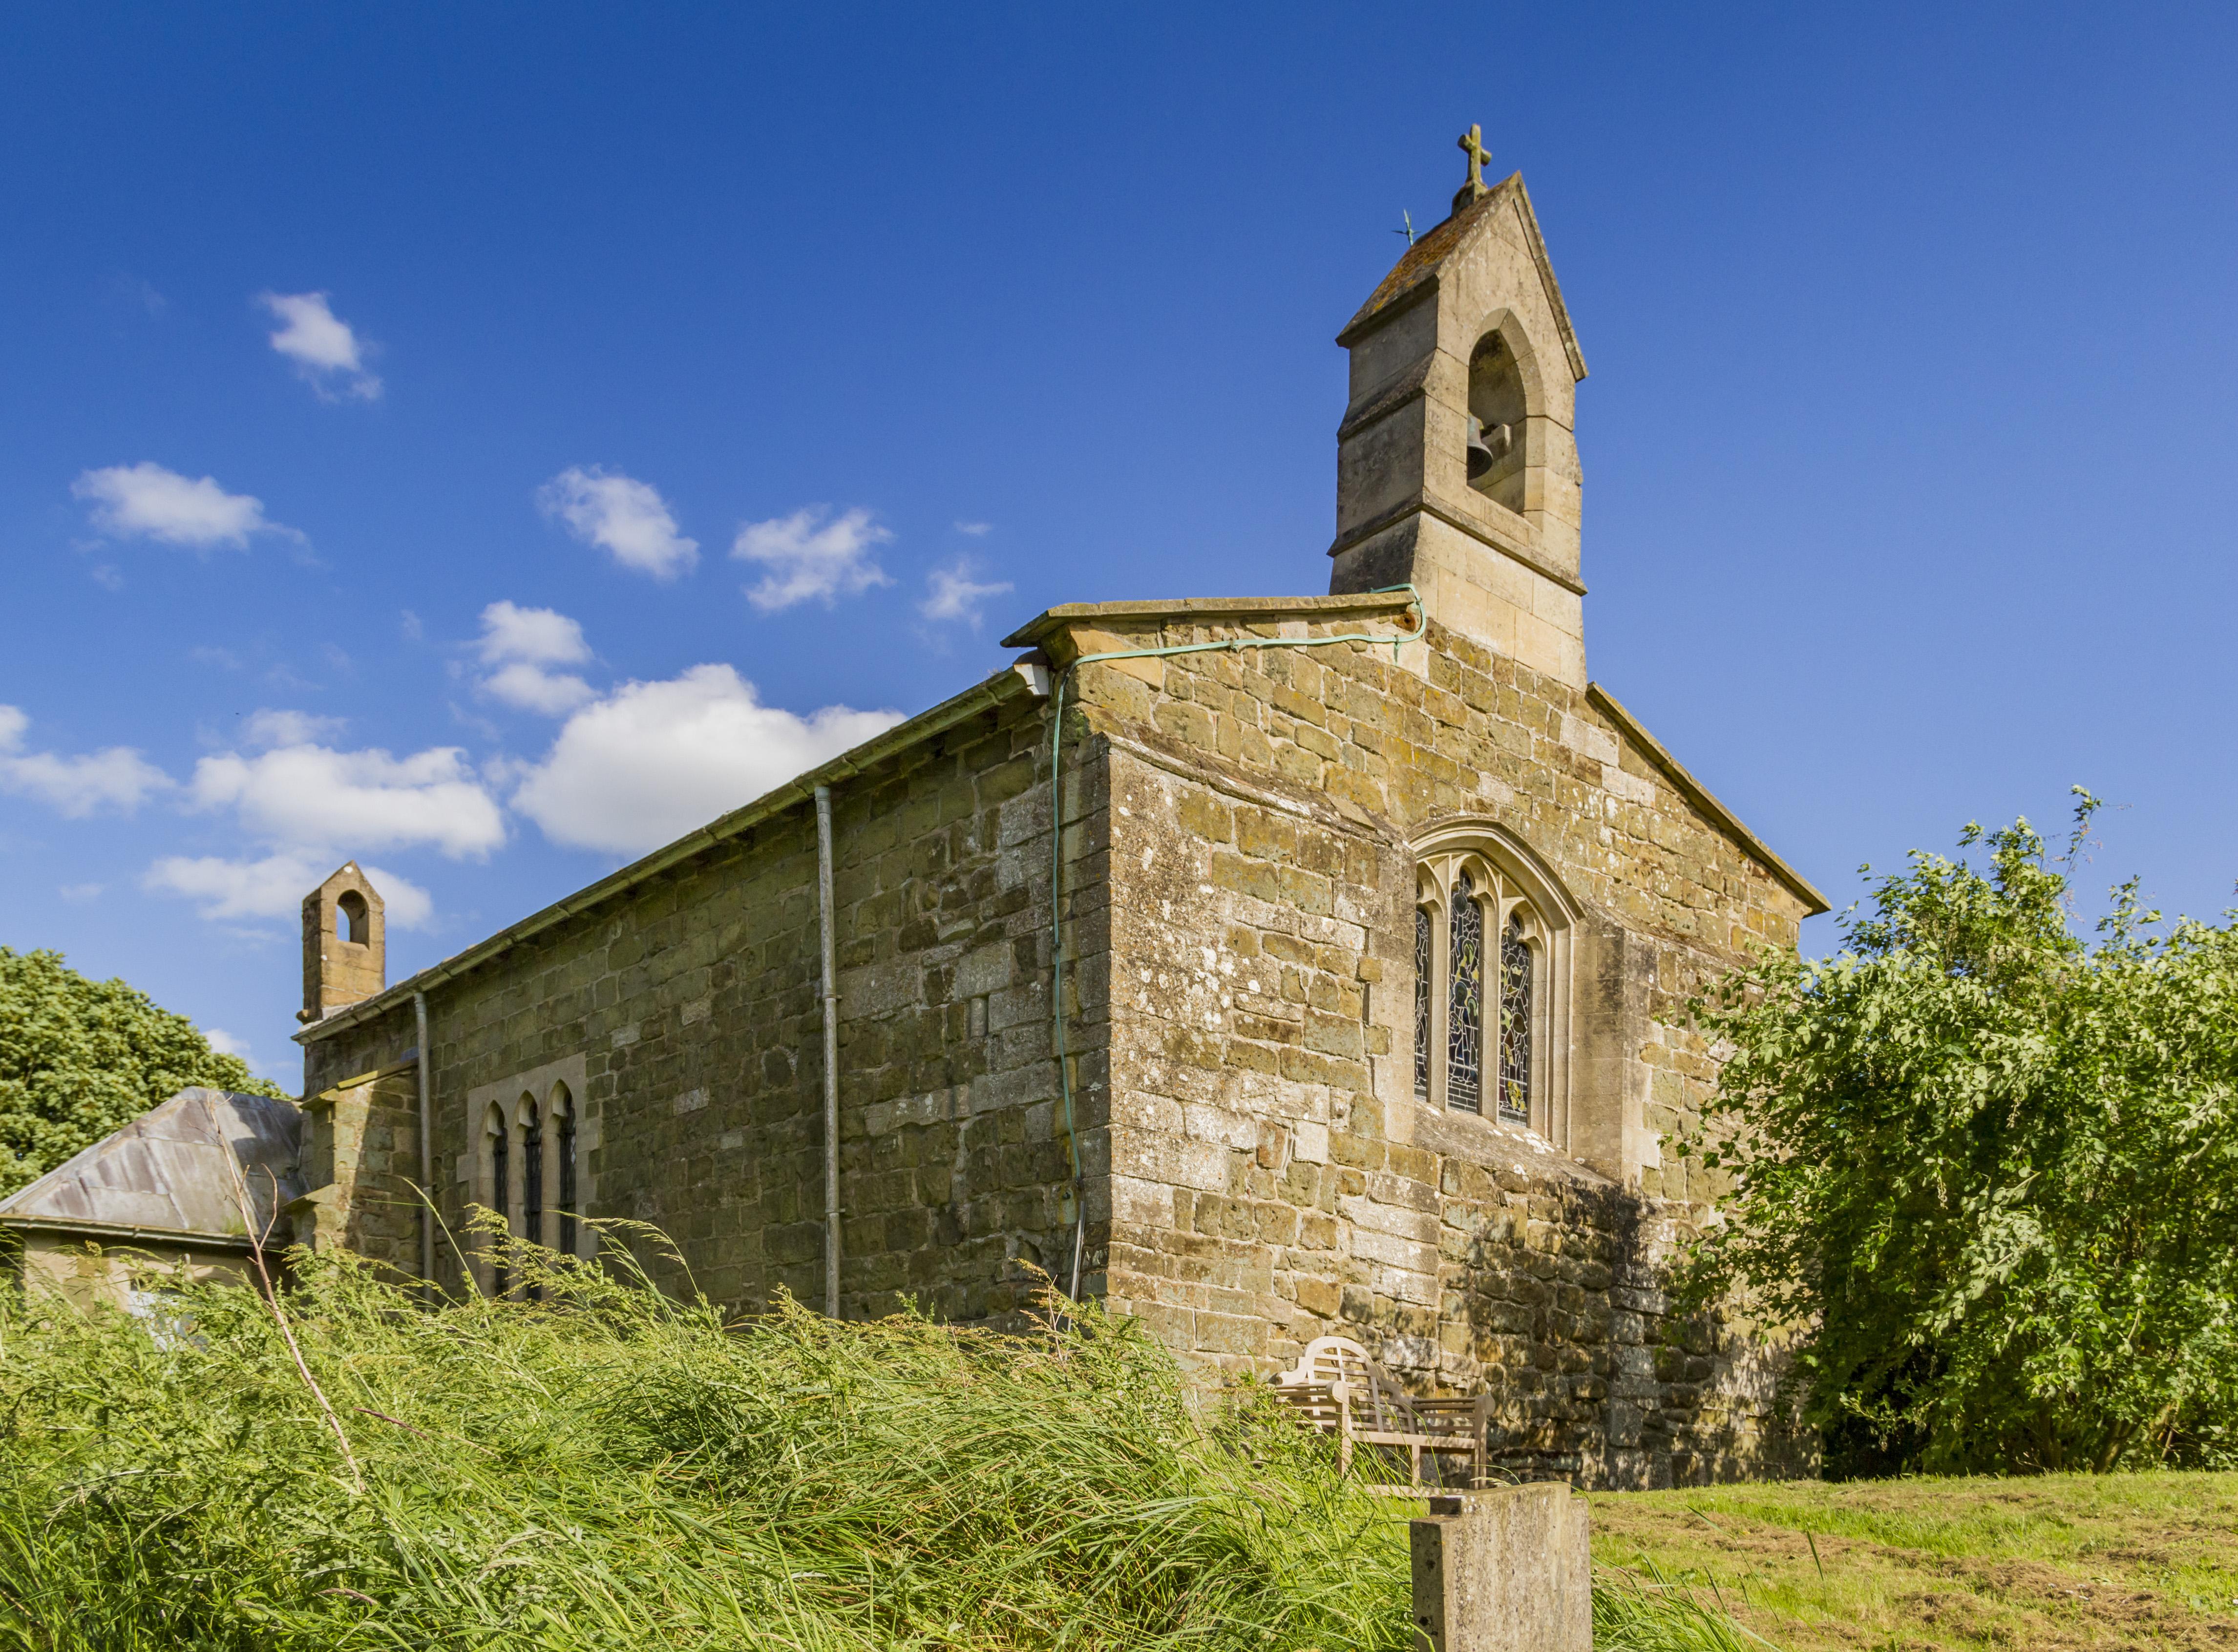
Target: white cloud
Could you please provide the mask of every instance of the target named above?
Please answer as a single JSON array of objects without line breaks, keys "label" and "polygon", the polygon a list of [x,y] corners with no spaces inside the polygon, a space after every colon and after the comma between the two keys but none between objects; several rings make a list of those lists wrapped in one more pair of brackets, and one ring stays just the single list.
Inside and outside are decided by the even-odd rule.
[{"label": "white cloud", "polygon": [[400,759],[380,748],[345,753],[312,743],[280,746],[251,758],[228,752],[200,760],[191,784],[191,806],[200,809],[233,808],[248,833],[277,844],[357,853],[380,847],[429,845],[453,859],[483,857],[504,842],[504,824],[498,806],[473,775],[460,747],[433,748]]},{"label": "white cloud", "polygon": [[593,656],[579,622],[552,609],[520,607],[507,600],[490,604],[481,614],[483,634],[479,645],[482,662],[500,667],[481,680],[482,689],[507,704],[547,715],[562,715],[593,697],[593,692],[581,676],[547,670],[550,666],[581,663]]},{"label": "white cloud", "polygon": [[556,843],[626,853],[646,851],[708,822],[902,720],[899,713],[828,707],[806,717],[759,704],[755,690],[728,665],[700,665],[670,680],[626,683],[571,716],[544,760],[528,770],[511,800]]},{"label": "white cloud", "polygon": [[299,913],[302,897],[331,869],[301,853],[282,851],[252,860],[229,860],[216,857],[164,856],[155,862],[142,879],[143,886],[153,892],[174,894],[199,902],[200,915],[206,919],[288,918]]},{"label": "white cloud", "polygon": [[63,900],[76,904],[80,904],[97,899],[104,891],[105,886],[96,881],[58,886],[57,892]]},{"label": "white cloud", "polygon": [[248,1058],[249,1048],[246,1041],[236,1038],[221,1028],[210,1027],[201,1030],[206,1041],[215,1052],[220,1054],[238,1056],[245,1060]]},{"label": "white cloud", "polygon": [[69,757],[21,749],[30,719],[17,707],[0,704],[0,790],[33,797],[70,819],[83,819],[106,807],[129,813],[152,793],[171,788],[175,783],[131,748],[116,746],[91,753]]},{"label": "white cloud", "polygon": [[380,379],[365,369],[364,360],[369,348],[347,322],[333,315],[326,292],[288,295],[265,292],[257,299],[283,326],[268,337],[274,349],[295,362],[300,373],[323,396],[331,396],[337,384],[350,395],[368,400],[378,398],[383,387]]},{"label": "white cloud", "polygon": [[383,901],[385,923],[401,929],[420,930],[427,927],[433,915],[433,901],[428,891],[396,873],[377,866],[361,863],[361,869]]},{"label": "white cloud", "polygon": [[981,521],[957,521],[953,525],[954,532],[970,536],[983,536],[991,531],[992,523]]},{"label": "white cloud", "polygon": [[950,567],[935,567],[928,574],[928,597],[919,606],[919,614],[927,620],[942,623],[963,619],[976,631],[982,620],[981,607],[987,599],[1010,592],[1015,587],[1009,582],[978,583],[970,579],[975,567],[970,558],[959,558]]},{"label": "white cloud", "polygon": [[490,664],[515,660],[544,665],[577,664],[593,657],[579,622],[553,609],[520,607],[505,600],[487,606],[480,616],[483,632],[479,646],[482,661]]},{"label": "white cloud", "polygon": [[568,468],[538,491],[538,504],[546,514],[560,521],[579,541],[605,548],[626,567],[665,581],[692,569],[698,563],[698,541],[682,535],[669,506],[652,485],[593,466]]},{"label": "white cloud", "polygon": [[[256,919],[292,920],[299,916],[304,895],[334,868],[329,857],[315,851],[278,850],[256,859],[228,859],[219,857],[163,857],[152,865],[142,881],[151,892],[171,894],[197,901],[200,917],[211,920]],[[361,864],[361,868],[383,899],[387,923],[403,929],[423,929],[432,917],[433,901],[427,891],[399,875]]]},{"label": "white cloud", "polygon": [[249,743],[266,747],[308,744],[337,736],[347,725],[343,718],[316,715],[299,711],[260,708],[244,719],[243,737]]},{"label": "white cloud", "polygon": [[735,559],[765,564],[772,570],[746,594],[758,608],[778,611],[811,599],[820,599],[828,606],[839,595],[851,595],[892,581],[869,555],[872,546],[891,541],[891,532],[875,522],[870,511],[857,507],[831,519],[829,506],[806,507],[785,517],[742,526],[731,553]]},{"label": "white cloud", "polygon": [[101,531],[121,538],[142,536],[206,551],[221,544],[244,549],[251,534],[268,533],[302,541],[301,533],[266,520],[262,501],[250,495],[228,494],[209,475],[193,481],[150,461],[134,465],[109,467],[83,472],[72,484],[72,495],[91,502],[93,521]]},{"label": "white cloud", "polygon": [[594,692],[580,676],[564,673],[550,673],[533,664],[517,662],[500,668],[482,680],[481,687],[492,696],[515,707],[548,716],[562,715],[594,697]]}]

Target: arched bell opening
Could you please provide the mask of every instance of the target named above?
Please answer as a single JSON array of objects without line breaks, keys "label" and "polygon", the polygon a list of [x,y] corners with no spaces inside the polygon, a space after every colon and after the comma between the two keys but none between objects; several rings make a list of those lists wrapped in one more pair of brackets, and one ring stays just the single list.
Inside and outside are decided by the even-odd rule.
[{"label": "arched bell opening", "polygon": [[1494,329],[1477,343],[1469,367],[1467,474],[1469,486],[1500,506],[1520,514],[1525,508],[1524,475],[1528,422],[1528,407],[1522,369],[1514,349],[1502,332]]},{"label": "arched bell opening", "polygon": [[338,939],[354,945],[367,945],[370,938],[369,908],[362,894],[352,890],[341,894],[335,903],[335,932]]}]

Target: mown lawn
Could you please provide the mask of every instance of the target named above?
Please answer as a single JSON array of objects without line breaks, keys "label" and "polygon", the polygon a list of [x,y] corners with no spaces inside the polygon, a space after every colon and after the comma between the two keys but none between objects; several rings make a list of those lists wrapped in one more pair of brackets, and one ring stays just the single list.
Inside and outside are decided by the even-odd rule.
[{"label": "mown lawn", "polygon": [[1594,1561],[1688,1590],[1787,1652],[1819,1649],[2133,1648],[2238,1649],[2238,1473],[2165,1473],[2128,1475],[1907,1480],[1833,1484],[1805,1482],[1592,1496]]}]

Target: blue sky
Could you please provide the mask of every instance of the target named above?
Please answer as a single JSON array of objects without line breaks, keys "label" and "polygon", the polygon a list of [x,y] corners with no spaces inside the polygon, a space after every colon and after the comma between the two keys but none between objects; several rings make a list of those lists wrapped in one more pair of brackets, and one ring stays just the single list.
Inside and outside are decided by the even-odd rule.
[{"label": "blue sky", "polygon": [[1967,819],[2062,820],[2076,781],[2113,799],[2091,883],[2134,871],[2171,910],[2221,911],[2238,874],[2228,647],[2238,483],[2238,14],[2221,8],[639,8],[544,5],[19,9],[0,76],[0,941],[138,984],[293,1082],[301,890],[348,855],[392,882],[392,979],[450,952],[860,734],[985,674],[1008,627],[1057,600],[1324,590],[1344,362],[1331,336],[1460,177],[1454,134],[1480,121],[1497,175],[1524,169],[1593,375],[1579,390],[1589,665],[1714,791],[1840,902],[1912,846],[1947,846]]}]

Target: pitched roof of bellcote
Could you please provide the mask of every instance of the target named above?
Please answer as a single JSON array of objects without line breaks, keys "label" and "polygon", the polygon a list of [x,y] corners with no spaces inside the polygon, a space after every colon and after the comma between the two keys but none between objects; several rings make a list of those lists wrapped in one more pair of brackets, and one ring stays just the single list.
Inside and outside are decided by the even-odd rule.
[{"label": "pitched roof of bellcote", "polygon": [[1518,213],[1575,379],[1581,381],[1588,374],[1578,339],[1549,259],[1527,191],[1519,170],[1419,238],[1385,277],[1336,337],[1336,343],[1347,347],[1405,303],[1435,290],[1442,264],[1462,243],[1469,231],[1511,204]]}]

